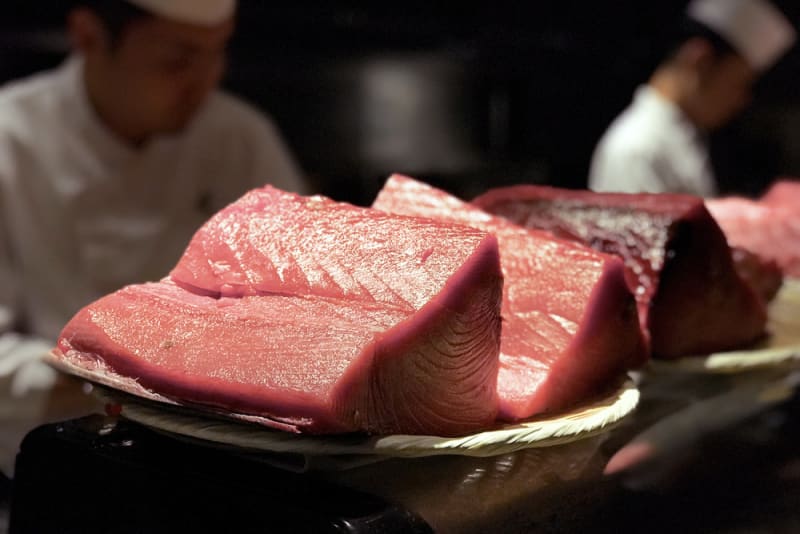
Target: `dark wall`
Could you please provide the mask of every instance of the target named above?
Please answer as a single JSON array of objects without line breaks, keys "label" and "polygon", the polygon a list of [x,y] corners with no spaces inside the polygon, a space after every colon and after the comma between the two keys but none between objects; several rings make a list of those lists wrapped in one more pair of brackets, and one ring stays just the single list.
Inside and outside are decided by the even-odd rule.
[{"label": "dark wall", "polygon": [[[644,10],[632,1],[596,3],[569,1],[556,3],[527,3],[500,9],[490,3],[469,11],[418,2],[371,9],[339,3],[333,8],[308,4],[280,9],[249,4],[235,46],[235,57],[259,58],[233,65],[229,83],[256,101],[273,103],[269,108],[296,146],[307,149],[306,164],[340,187],[337,175],[356,183],[354,195],[369,200],[389,171],[411,172],[467,196],[490,185],[524,181],[549,182],[571,187],[584,187],[592,148],[610,120],[626,105],[635,86],[648,75],[663,36],[659,26],[682,13],[675,2],[654,3]],[[374,75],[393,79],[398,93],[369,84]],[[399,121],[398,113],[416,114],[415,120]],[[399,87],[406,87],[411,94],[404,97]],[[374,121],[383,122],[383,128],[374,128]],[[384,103],[364,106],[365,101]],[[413,93],[422,90],[427,99]],[[418,142],[401,142],[410,137]]]},{"label": "dark wall", "polygon": [[[269,112],[278,122],[306,170],[316,179],[319,190],[338,198],[367,204],[388,172],[408,172],[466,196],[493,185],[523,181],[551,183],[568,187],[584,187],[591,151],[607,125],[628,102],[635,87],[646,79],[658,59],[669,29],[680,16],[685,1],[529,2],[502,6],[488,3],[470,10],[413,1],[395,5],[366,7],[354,2],[297,1],[283,7],[255,0],[242,0],[238,32],[232,44],[227,86]],[[751,109],[713,138],[714,158],[724,190],[758,193],[776,173],[800,174],[800,108],[797,96],[800,77],[800,53],[795,50],[759,83]],[[0,74],[4,80],[56,64],[67,47],[61,29],[68,2],[13,0],[0,25]],[[794,1],[783,5],[795,19],[800,15]]]}]

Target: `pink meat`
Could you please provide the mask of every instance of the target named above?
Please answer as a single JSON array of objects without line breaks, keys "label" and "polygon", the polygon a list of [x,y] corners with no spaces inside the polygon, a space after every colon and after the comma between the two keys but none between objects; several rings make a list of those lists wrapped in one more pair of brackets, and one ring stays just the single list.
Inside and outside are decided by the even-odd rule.
[{"label": "pink meat", "polygon": [[443,221],[464,223],[495,234],[500,245],[501,263],[505,281],[502,312],[503,318],[498,385],[500,400],[500,419],[519,420],[539,413],[557,411],[585,400],[606,388],[629,369],[643,363],[646,356],[632,296],[624,281],[624,266],[620,260],[568,242],[554,239],[545,233],[527,230],[490,215],[430,186],[406,177],[394,175],[385,184],[372,206],[387,212],[436,218]]},{"label": "pink meat", "polygon": [[764,302],[770,302],[776,296],[783,284],[783,272],[775,260],[765,258],[746,249],[732,246],[731,251],[736,270],[743,280],[751,286]]},{"label": "pink meat", "polygon": [[475,205],[525,227],[547,230],[555,235],[586,244],[598,250],[622,256],[628,268],[628,279],[636,294],[642,326],[650,333],[652,353],[657,357],[670,358],[729,349],[746,344],[763,335],[766,321],[765,301],[738,274],[724,236],[698,197],[675,194],[642,194],[598,193],[529,185],[522,185],[491,190],[473,201]]},{"label": "pink meat", "polygon": [[800,278],[800,208],[785,206],[776,200],[787,197],[773,197],[773,202],[757,201],[737,197],[709,200],[705,204],[723,230],[731,246],[739,247],[750,251],[763,258],[775,261],[786,275]]},{"label": "pink meat", "polygon": [[796,214],[800,213],[800,182],[796,179],[782,178],[775,181],[761,198],[762,203],[772,207],[778,207],[790,210]]},{"label": "pink meat", "polygon": [[[273,427],[311,433],[367,432],[459,435],[492,425],[497,415],[497,381],[502,281],[496,238],[465,226],[388,215],[319,198],[309,199],[267,188],[253,191],[215,216],[198,232],[174,272],[184,275],[193,282],[182,286],[171,280],[125,288],[84,308],[64,327],[58,346],[62,356],[74,364],[136,378],[140,386],[184,403],[207,405],[267,418]],[[233,296],[218,296],[234,287]]]},{"label": "pink meat", "polygon": [[399,221],[371,210],[336,204],[326,198],[289,195],[272,187],[250,192],[234,204],[219,212],[196,232],[184,254],[170,274],[171,279],[186,289],[214,296],[239,296],[277,293],[308,294],[369,302],[384,302],[417,310],[440,291],[447,271],[454,269],[454,262],[466,260],[465,254],[451,249],[452,243],[463,239],[464,227],[430,220],[406,217]]}]

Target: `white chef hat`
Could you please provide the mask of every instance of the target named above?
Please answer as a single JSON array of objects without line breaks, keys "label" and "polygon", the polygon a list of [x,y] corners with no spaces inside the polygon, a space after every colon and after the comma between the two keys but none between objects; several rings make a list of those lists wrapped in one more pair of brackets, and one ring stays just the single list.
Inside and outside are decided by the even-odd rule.
[{"label": "white chef hat", "polygon": [[713,30],[723,38],[757,71],[766,70],[780,58],[795,42],[796,33],[792,25],[782,13],[767,0],[693,0],[687,8],[687,14],[691,18]]},{"label": "white chef hat", "polygon": [[236,0],[126,0],[141,8],[158,16],[184,23],[209,26],[218,24],[223,22],[232,16],[236,8]]}]

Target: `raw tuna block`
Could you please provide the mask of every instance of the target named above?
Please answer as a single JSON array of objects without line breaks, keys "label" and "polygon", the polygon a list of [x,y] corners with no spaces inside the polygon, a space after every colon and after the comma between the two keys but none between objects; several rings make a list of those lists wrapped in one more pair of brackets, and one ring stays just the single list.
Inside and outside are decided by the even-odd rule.
[{"label": "raw tuna block", "polygon": [[214,216],[198,231],[169,280],[124,288],[84,308],[64,328],[58,346],[63,356],[74,364],[137,379],[140,386],[178,401],[262,417],[266,424],[283,429],[313,433],[365,432],[458,435],[493,425],[498,407],[496,384],[499,344],[502,282],[496,238],[466,226],[386,214],[317,197],[305,198],[267,187],[250,193]]},{"label": "raw tuna block", "polygon": [[765,259],[775,261],[785,274],[794,277],[800,277],[800,205],[791,208],[788,203],[783,203],[779,200],[785,196],[772,196],[772,202],[750,200],[739,197],[730,197],[705,201],[707,207],[721,227],[730,245],[750,251]]},{"label": "raw tuna block", "polygon": [[584,401],[613,384],[629,369],[643,364],[646,356],[633,298],[624,278],[624,266],[619,259],[570,242],[555,239],[546,233],[524,229],[469,205],[442,191],[407,177],[396,175],[390,177],[372,206],[391,213],[429,217],[448,222],[465,223],[496,235],[500,246],[501,265],[505,279],[502,310],[503,321],[498,382],[500,401],[500,417],[505,420],[520,420],[539,413],[558,411]]},{"label": "raw tuna block", "polygon": [[641,322],[650,334],[653,356],[671,358],[736,348],[753,341],[764,334],[766,319],[765,301],[738,274],[724,235],[706,209],[701,198],[675,194],[624,194],[569,190],[540,186],[523,185],[491,190],[473,201],[475,205],[525,227],[547,230],[554,235],[586,244],[597,250],[618,255],[625,261],[631,286],[635,288]]}]

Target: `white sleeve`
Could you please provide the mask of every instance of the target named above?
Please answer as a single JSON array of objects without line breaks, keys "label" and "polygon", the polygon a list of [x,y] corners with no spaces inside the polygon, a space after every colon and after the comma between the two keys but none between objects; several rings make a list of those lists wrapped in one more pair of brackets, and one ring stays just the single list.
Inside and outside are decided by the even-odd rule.
[{"label": "white sleeve", "polygon": [[[18,285],[13,267],[8,238],[8,229],[0,213],[0,334],[11,330],[16,320],[16,308]],[[0,190],[0,209],[2,209],[3,203],[2,193]]]},{"label": "white sleeve", "polygon": [[13,331],[0,335],[0,378],[11,377],[11,395],[19,397],[32,390],[49,388],[55,380],[56,374],[54,370],[43,362],[43,358],[52,349],[53,345],[51,341],[40,338],[24,336]]},{"label": "white sleeve", "polygon": [[53,347],[53,341],[41,338],[25,336],[13,330],[19,318],[19,283],[12,257],[8,231],[4,220],[0,216],[0,379],[11,376],[11,393],[15,396],[21,396],[31,389],[43,389],[49,387],[55,379],[55,372],[41,362],[42,358]]},{"label": "white sleeve", "polygon": [[671,170],[656,158],[644,154],[631,151],[616,151],[605,149],[601,147],[592,159],[589,181],[589,188],[595,192],[652,193],[663,193],[671,190],[669,182]]}]

